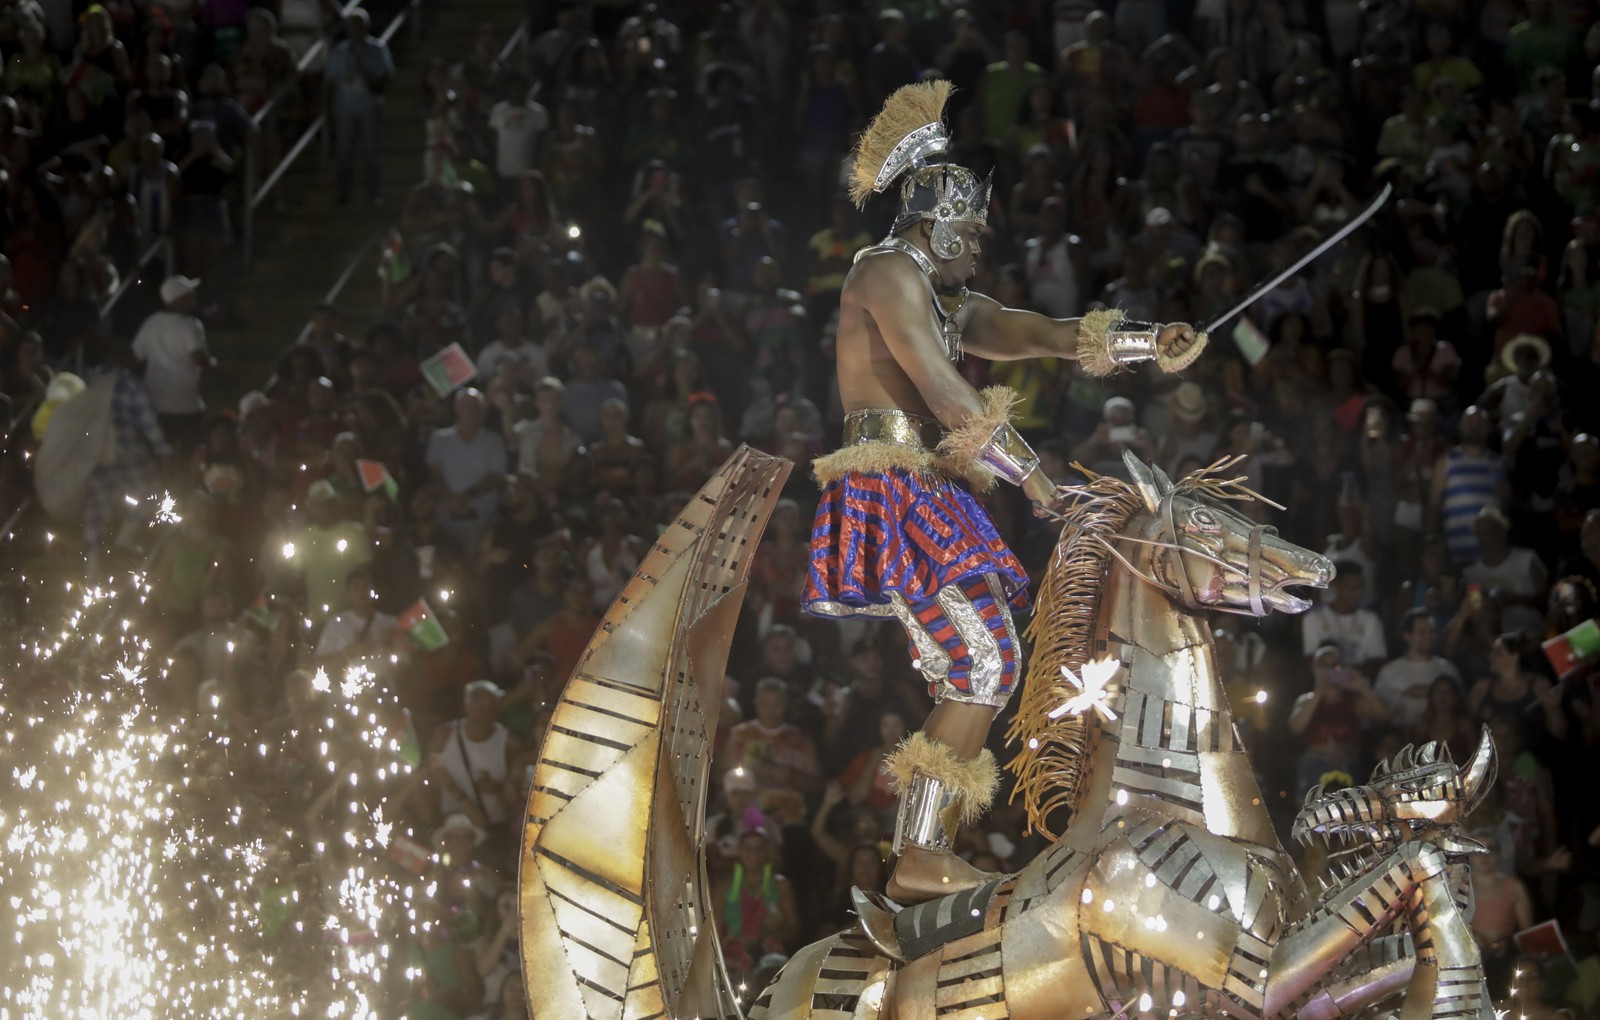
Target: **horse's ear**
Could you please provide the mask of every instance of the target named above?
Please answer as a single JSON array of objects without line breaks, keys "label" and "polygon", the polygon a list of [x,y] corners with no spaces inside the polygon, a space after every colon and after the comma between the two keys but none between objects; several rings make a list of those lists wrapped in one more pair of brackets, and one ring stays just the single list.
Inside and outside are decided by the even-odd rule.
[{"label": "horse's ear", "polygon": [[1154,468],[1145,464],[1129,450],[1125,448],[1123,452],[1123,458],[1134,484],[1144,501],[1149,512],[1153,513],[1157,511],[1165,494],[1171,490],[1171,482],[1159,468]]}]

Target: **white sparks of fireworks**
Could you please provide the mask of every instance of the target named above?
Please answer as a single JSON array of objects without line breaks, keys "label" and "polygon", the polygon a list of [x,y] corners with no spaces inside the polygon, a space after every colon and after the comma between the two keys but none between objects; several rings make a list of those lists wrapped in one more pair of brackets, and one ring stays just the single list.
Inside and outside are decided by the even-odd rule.
[{"label": "white sparks of fireworks", "polygon": [[1113,658],[1088,661],[1082,668],[1082,679],[1065,666],[1061,667],[1062,676],[1079,692],[1049,712],[1048,718],[1058,719],[1067,714],[1080,715],[1091,710],[1097,713],[1107,722],[1114,722],[1117,716],[1108,703],[1111,693],[1107,687],[1121,668],[1121,663]]},{"label": "white sparks of fireworks", "polygon": [[114,666],[112,677],[126,684],[134,686],[142,686],[145,681],[144,673],[135,662],[125,660]]},{"label": "white sparks of fireworks", "polygon": [[348,668],[341,682],[341,695],[347,700],[355,699],[373,683],[374,678],[372,673],[363,666],[356,665]]},{"label": "white sparks of fireworks", "polygon": [[[281,787],[263,789],[262,760],[277,766],[259,732],[242,741],[234,714],[173,707],[150,648],[136,621],[151,584],[138,574],[105,587],[67,583],[63,614],[18,642],[23,658],[50,664],[51,676],[103,678],[100,682],[40,686],[24,666],[19,680],[0,669],[0,745],[6,748],[11,795],[0,803],[0,905],[0,995],[0,1018],[68,1020],[266,1017],[377,1017],[385,1000],[410,998],[386,976],[420,979],[403,950],[418,933],[417,887],[386,860],[388,846],[414,843],[410,830],[385,820],[385,807],[411,776],[419,751],[398,701],[379,678],[362,669],[337,686],[319,672],[300,749],[314,748],[304,770],[320,778],[325,808],[314,820]],[[321,915],[331,922],[326,938],[316,931]],[[238,746],[251,748],[245,768]]]},{"label": "white sparks of fireworks", "polygon": [[[183,724],[164,726],[136,706],[121,712],[116,689],[76,691],[55,709],[30,718],[29,767],[14,774],[22,797],[6,827],[6,857],[0,861],[0,889],[12,910],[6,927],[20,950],[0,969],[5,1001],[23,1017],[67,1018],[271,1015],[288,1003],[267,968],[256,919],[255,884],[262,862],[260,854],[237,853],[223,833],[183,832],[172,768],[175,758],[194,754]],[[136,680],[123,694],[137,699]]]},{"label": "white sparks of fireworks", "polygon": [[159,501],[151,522],[152,527],[161,524],[174,524],[181,523],[182,519],[181,515],[177,512],[176,501],[170,493],[164,493]]}]

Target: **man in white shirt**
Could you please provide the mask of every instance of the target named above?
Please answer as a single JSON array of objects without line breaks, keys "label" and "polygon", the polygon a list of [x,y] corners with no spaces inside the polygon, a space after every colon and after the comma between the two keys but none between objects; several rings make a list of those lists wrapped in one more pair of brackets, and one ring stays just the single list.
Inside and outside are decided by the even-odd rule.
[{"label": "man in white shirt", "polygon": [[536,343],[524,333],[524,315],[515,303],[507,303],[499,311],[496,321],[496,338],[484,347],[477,359],[478,378],[487,385],[503,367],[509,372],[519,391],[531,390],[539,380],[550,374],[546,349],[540,344]]},{"label": "man in white shirt", "polygon": [[[504,188],[511,189],[514,179],[534,168],[538,136],[549,127],[549,114],[545,107],[533,99],[533,93],[529,92],[523,102],[518,103],[509,99],[498,102],[490,110],[489,125],[496,135],[496,169]],[[512,85],[511,95],[516,95],[516,86]]]},{"label": "man in white shirt", "polygon": [[1413,609],[1402,619],[1401,632],[1407,647],[1402,656],[1387,663],[1379,670],[1374,686],[1375,694],[1389,707],[1391,723],[1407,728],[1419,720],[1427,707],[1429,691],[1439,676],[1448,676],[1460,686],[1459,672],[1453,663],[1435,654],[1437,626],[1429,610]]},{"label": "man in white shirt", "polygon": [[377,610],[370,571],[366,566],[359,566],[350,572],[346,580],[346,595],[348,607],[327,621],[317,642],[315,654],[319,664],[332,665],[335,660],[346,662],[367,655],[380,653],[390,646],[397,632],[397,617]]},{"label": "man in white shirt", "polygon": [[358,143],[370,201],[375,205],[381,202],[379,131],[384,93],[395,74],[392,57],[386,43],[370,35],[370,15],[362,8],[354,8],[345,17],[345,38],[332,47],[323,74],[325,102],[334,124],[337,162],[337,199],[341,205],[349,202],[356,168]]},{"label": "man in white shirt", "polygon": [[227,588],[216,586],[206,588],[201,600],[201,617],[199,627],[178,641],[177,648],[192,648],[201,664],[201,676],[206,679],[220,680],[227,688],[238,688],[260,663],[261,642],[253,630],[235,619]]},{"label": "man in white shirt", "polygon": [[439,523],[460,554],[474,555],[482,532],[498,514],[499,497],[508,467],[508,455],[502,435],[485,429],[487,407],[483,394],[475,388],[458,391],[454,399],[455,425],[435,430],[427,446],[426,462],[433,480],[448,492],[437,509]]},{"label": "man in white shirt", "polygon": [[167,278],[159,289],[165,308],[149,316],[140,327],[132,343],[132,350],[144,365],[144,378],[163,433],[181,458],[186,457],[202,438],[204,404],[200,394],[202,370],[216,363],[207,350],[204,324],[193,313],[201,280],[175,275]]},{"label": "man in white shirt", "polygon": [[1308,662],[1323,644],[1333,644],[1339,648],[1344,663],[1371,677],[1387,658],[1382,622],[1375,612],[1360,607],[1364,586],[1364,570],[1358,562],[1341,559],[1334,564],[1337,574],[1331,588],[1331,597],[1302,617],[1303,650]]},{"label": "man in white shirt", "polygon": [[593,37],[584,26],[584,5],[576,0],[566,0],[556,5],[556,25],[535,37],[528,48],[530,60],[536,76],[542,80],[554,79],[565,65],[568,57],[583,42]]},{"label": "man in white shirt", "polygon": [[1549,587],[1548,571],[1533,549],[1510,545],[1508,519],[1498,507],[1490,505],[1479,510],[1474,521],[1474,530],[1479,550],[1479,557],[1462,569],[1462,579],[1495,598],[1501,608],[1501,625],[1506,630],[1521,630],[1537,634],[1543,626],[1543,608],[1546,604]]},{"label": "man in white shirt", "polygon": [[1043,201],[1040,212],[1041,236],[1027,240],[1024,262],[1028,284],[1030,302],[1035,310],[1054,318],[1070,318],[1082,314],[1081,289],[1075,247],[1077,239],[1065,231],[1066,216],[1064,202],[1057,196],[1050,196]]}]

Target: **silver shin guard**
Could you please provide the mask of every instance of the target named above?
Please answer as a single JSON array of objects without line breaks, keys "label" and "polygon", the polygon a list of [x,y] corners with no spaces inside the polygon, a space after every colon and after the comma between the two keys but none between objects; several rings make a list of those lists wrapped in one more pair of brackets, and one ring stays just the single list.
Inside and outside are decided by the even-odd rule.
[{"label": "silver shin guard", "polygon": [[909,846],[939,853],[950,853],[960,811],[956,795],[947,784],[920,770],[916,770],[910,783],[900,796],[893,846],[893,853],[898,856]]}]

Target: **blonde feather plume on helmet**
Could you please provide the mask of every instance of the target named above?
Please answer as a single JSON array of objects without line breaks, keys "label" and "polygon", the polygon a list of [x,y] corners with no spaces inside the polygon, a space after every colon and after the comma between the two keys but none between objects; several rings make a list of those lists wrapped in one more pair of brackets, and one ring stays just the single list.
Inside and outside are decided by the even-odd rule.
[{"label": "blonde feather plume on helmet", "polygon": [[[871,194],[882,191],[904,170],[918,164],[913,161],[934,147],[943,152],[949,142],[942,125],[943,112],[954,87],[946,79],[904,85],[889,96],[882,109],[865,129],[854,149],[849,194],[858,208],[863,207]],[[896,152],[908,136],[927,128],[927,144]]]}]

